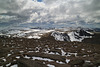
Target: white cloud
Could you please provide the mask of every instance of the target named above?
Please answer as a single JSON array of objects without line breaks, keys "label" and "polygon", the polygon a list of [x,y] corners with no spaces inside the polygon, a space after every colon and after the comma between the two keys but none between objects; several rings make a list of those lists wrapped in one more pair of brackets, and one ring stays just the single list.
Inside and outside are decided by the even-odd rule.
[{"label": "white cloud", "polygon": [[0,7],[2,10],[11,11],[17,11],[23,8],[26,4],[28,0],[0,0]]},{"label": "white cloud", "polygon": [[39,2],[30,0],[4,0],[0,0],[0,13],[1,11],[0,15],[1,15],[5,17],[5,15],[10,17],[14,16],[12,20],[9,20],[7,16],[4,21],[3,19],[5,18],[0,18],[0,23],[4,22],[8,22],[9,21],[9,22],[20,23],[40,23],[44,22],[46,23],[53,22],[58,24],[62,24],[62,23],[66,24],[66,25],[71,23],[72,24],[78,25],[79,24],[91,24],[100,23],[100,3],[99,5],[100,1],[98,0],[88,0],[90,1],[86,0],[43,0],[43,2]]}]

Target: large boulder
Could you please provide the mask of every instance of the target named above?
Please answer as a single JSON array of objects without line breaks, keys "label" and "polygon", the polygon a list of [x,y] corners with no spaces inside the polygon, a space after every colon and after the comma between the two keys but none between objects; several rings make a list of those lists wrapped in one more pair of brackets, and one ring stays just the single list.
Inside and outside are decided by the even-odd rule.
[{"label": "large boulder", "polygon": [[17,61],[18,65],[18,67],[47,67],[47,66],[40,62],[29,59],[22,58]]},{"label": "large boulder", "polygon": [[74,59],[75,60],[71,60],[69,63],[72,67],[77,66],[81,66],[86,62],[84,60],[80,59]]}]

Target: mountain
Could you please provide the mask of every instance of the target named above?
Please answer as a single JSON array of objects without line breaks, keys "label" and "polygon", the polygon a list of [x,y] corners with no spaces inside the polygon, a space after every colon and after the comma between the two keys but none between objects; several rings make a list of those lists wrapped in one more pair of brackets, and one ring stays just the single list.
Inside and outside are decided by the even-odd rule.
[{"label": "mountain", "polygon": [[82,29],[78,30],[69,32],[65,33],[67,32],[52,32],[51,36],[52,36],[56,39],[54,40],[65,41],[71,42],[70,41],[72,42],[75,41],[82,42],[83,39],[88,38],[92,38],[92,37],[94,34],[86,30]]},{"label": "mountain", "polygon": [[86,38],[93,38],[91,37],[95,34],[91,33],[91,30],[82,28],[75,28],[77,29],[69,28],[55,29],[47,29],[35,28],[31,28],[29,29],[22,29],[24,30],[18,29],[11,29],[6,31],[2,31],[0,35],[3,35],[11,37],[27,38],[30,39],[32,38],[37,39],[41,39],[39,38],[44,37],[47,33],[51,34],[49,35],[55,39],[55,40],[60,41],[66,41],[71,42],[75,41],[82,42],[82,40],[84,40]]}]

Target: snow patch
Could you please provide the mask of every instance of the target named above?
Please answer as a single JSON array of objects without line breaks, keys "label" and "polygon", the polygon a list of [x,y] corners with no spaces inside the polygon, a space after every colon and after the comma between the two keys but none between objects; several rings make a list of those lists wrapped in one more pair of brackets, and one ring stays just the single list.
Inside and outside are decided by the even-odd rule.
[{"label": "snow patch", "polygon": [[66,63],[69,63],[70,61],[70,59],[66,59]]},{"label": "snow patch", "polygon": [[18,67],[17,63],[16,65],[12,65],[11,67]]},{"label": "snow patch", "polygon": [[65,56],[66,52],[65,51],[61,49],[62,55],[63,56]]},{"label": "snow patch", "polygon": [[11,65],[11,63],[10,63],[6,65],[7,67]]},{"label": "snow patch", "polygon": [[62,64],[66,64],[65,63],[60,61],[56,61],[56,63]]},{"label": "snow patch", "polygon": [[46,65],[49,67],[56,67],[54,65],[48,64]]},{"label": "snow patch", "polygon": [[8,54],[7,57],[11,55],[12,54]]},{"label": "snow patch", "polygon": [[19,57],[21,56],[16,56],[17,59],[21,58]]},{"label": "snow patch", "polygon": [[74,55],[76,58],[77,54],[78,53],[72,53],[68,52],[67,55],[68,56]]},{"label": "snow patch", "polygon": [[26,54],[24,58],[29,59],[30,59],[30,56],[29,58]]},{"label": "snow patch", "polygon": [[40,39],[42,37],[38,36],[29,36],[26,38],[32,39],[32,38],[36,39]]},{"label": "snow patch", "polygon": [[49,61],[49,62],[53,61],[53,60],[46,58],[37,57],[33,57],[32,56],[33,60],[37,60],[35,59],[40,60]]}]

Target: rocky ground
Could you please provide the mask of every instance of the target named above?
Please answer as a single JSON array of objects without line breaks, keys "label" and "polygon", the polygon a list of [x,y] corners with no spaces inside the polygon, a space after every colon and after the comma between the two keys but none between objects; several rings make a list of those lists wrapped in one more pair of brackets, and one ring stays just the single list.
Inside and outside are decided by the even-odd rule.
[{"label": "rocky ground", "polygon": [[100,33],[96,33],[93,37],[92,39],[86,39],[82,42],[71,42],[61,41],[57,41],[51,36],[42,37],[42,38],[38,40],[39,39],[32,39],[22,38],[8,37],[4,36],[0,36],[0,67],[99,67],[100,65]]}]

